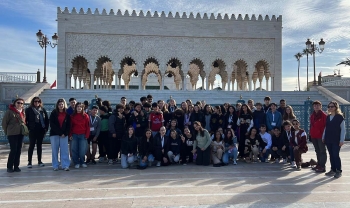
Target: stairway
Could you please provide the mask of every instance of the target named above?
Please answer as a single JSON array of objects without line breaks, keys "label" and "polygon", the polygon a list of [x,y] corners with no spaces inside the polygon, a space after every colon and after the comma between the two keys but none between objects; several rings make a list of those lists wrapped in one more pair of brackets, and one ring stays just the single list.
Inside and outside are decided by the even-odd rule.
[{"label": "stairway", "polygon": [[183,101],[190,99],[194,102],[204,100],[209,104],[222,104],[226,102],[231,103],[235,103],[240,99],[241,95],[243,100],[253,99],[255,103],[258,102],[264,103],[263,102],[265,96],[270,96],[273,102],[279,103],[279,99],[286,99],[287,104],[298,105],[302,105],[310,96],[310,100],[320,100],[323,104],[327,104],[328,102],[327,98],[321,95],[316,91],[238,91],[220,91],[216,90],[204,91],[176,91],[162,90],[164,91],[156,90],[113,90],[82,90],[60,89],[45,89],[40,95],[44,103],[49,104],[54,104],[60,98],[65,98],[68,103],[69,98],[73,97],[77,99],[77,101],[83,102],[85,100],[91,101],[96,95],[104,100],[108,100],[113,104],[119,103],[122,96],[126,97],[128,103],[131,99],[138,103],[142,96],[152,95],[154,101],[161,100],[167,101],[170,97],[174,98],[177,102],[178,105]]}]

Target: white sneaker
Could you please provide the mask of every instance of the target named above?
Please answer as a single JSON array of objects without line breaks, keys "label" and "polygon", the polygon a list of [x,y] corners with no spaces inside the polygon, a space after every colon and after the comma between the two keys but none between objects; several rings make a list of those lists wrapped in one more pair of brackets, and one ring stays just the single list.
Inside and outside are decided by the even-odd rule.
[{"label": "white sneaker", "polygon": [[293,168],[297,168],[296,167],[295,161],[292,161],[291,163],[291,167]]},{"label": "white sneaker", "polygon": [[161,166],[161,162],[157,162],[156,166],[159,167]]},{"label": "white sneaker", "polygon": [[108,165],[112,165],[113,164],[113,160],[111,158],[108,162]]},{"label": "white sneaker", "polygon": [[283,159],[283,164],[286,164],[287,162],[287,160],[285,159]]},{"label": "white sneaker", "polygon": [[280,160],[279,159],[275,159],[275,163],[279,163]]},{"label": "white sneaker", "polygon": [[53,171],[58,171],[58,168],[54,168]]},{"label": "white sneaker", "polygon": [[83,168],[87,168],[87,166],[84,162],[82,165]]},{"label": "white sneaker", "polygon": [[69,171],[69,170],[68,166],[67,168],[64,168],[64,171]]},{"label": "white sneaker", "polygon": [[80,167],[79,163],[78,165],[77,163],[75,166],[76,169],[79,169]]},{"label": "white sneaker", "polygon": [[235,159],[233,162],[233,165],[237,165],[237,163]]}]

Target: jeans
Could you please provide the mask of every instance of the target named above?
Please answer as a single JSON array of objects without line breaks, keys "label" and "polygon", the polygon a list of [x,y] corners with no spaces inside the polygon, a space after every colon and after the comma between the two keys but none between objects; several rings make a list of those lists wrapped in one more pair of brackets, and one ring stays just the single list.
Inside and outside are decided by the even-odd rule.
[{"label": "jeans", "polygon": [[10,152],[8,157],[7,168],[10,169],[15,169],[19,167],[20,162],[21,148],[22,150],[23,135],[12,135],[7,137],[10,144]]},{"label": "jeans", "polygon": [[38,162],[41,162],[42,156],[42,145],[43,139],[45,135],[45,131],[44,129],[40,127],[41,128],[36,128],[30,131],[29,134],[29,142],[30,142],[28,150],[28,162],[32,163],[32,158],[35,145],[37,146],[37,156]]},{"label": "jeans", "polygon": [[289,147],[290,161],[293,162],[291,161],[295,161],[294,154],[294,152],[293,147],[289,146]]},{"label": "jeans", "polygon": [[73,140],[71,141],[71,145],[73,161],[75,165],[80,164],[81,166],[84,162],[85,164],[85,155],[87,147],[87,141],[84,134],[73,134]]},{"label": "jeans", "polygon": [[58,153],[60,150],[60,160],[62,168],[69,168],[70,162],[69,158],[68,143],[68,137],[62,137],[57,135],[55,136],[50,136],[51,145],[52,151],[52,167],[54,168],[58,168],[59,166],[58,157]]},{"label": "jeans", "polygon": [[223,163],[227,164],[229,163],[229,159],[232,158],[234,159],[232,160],[237,160],[238,151],[237,148],[233,148],[230,154],[228,151],[225,152],[222,159]]},{"label": "jeans", "polygon": [[132,156],[128,156],[124,154],[121,154],[121,167],[123,168],[127,168],[133,164],[135,160],[135,156],[134,155]]},{"label": "jeans", "polygon": [[139,166],[143,167],[147,167],[148,165],[148,163],[146,162],[153,162],[155,158],[153,158],[155,157],[151,154],[150,153],[147,159],[147,160],[148,161],[142,162],[142,159],[144,158],[140,158],[140,161]]},{"label": "jeans", "polygon": [[317,158],[317,161],[318,165],[324,168],[326,163],[327,159],[326,145],[322,142],[322,139],[316,139],[312,138],[312,142],[314,146]]},{"label": "jeans", "polygon": [[327,148],[330,156],[331,170],[333,170],[335,173],[338,169],[338,171],[342,172],[341,164],[341,160],[339,154],[341,147],[340,148],[339,143],[330,143],[325,145],[327,145]]},{"label": "jeans", "polygon": [[171,151],[168,151],[167,154],[170,162],[175,162],[175,163],[179,162],[180,156],[180,154],[174,155],[175,154]]},{"label": "jeans", "polygon": [[107,147],[106,148],[107,144],[109,135],[109,132],[107,131],[101,131],[99,136],[98,139],[99,156],[100,157],[106,157]]},{"label": "jeans", "polygon": [[269,155],[271,151],[270,149],[266,149],[266,152],[264,153],[262,153],[261,162],[265,162],[268,158]]}]

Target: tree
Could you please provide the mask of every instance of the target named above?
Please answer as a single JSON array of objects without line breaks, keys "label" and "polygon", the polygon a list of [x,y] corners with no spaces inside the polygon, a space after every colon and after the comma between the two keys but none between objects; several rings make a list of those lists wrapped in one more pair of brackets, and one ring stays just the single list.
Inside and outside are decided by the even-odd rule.
[{"label": "tree", "polygon": [[307,87],[306,91],[309,91],[309,81],[308,77],[309,73],[308,68],[309,64],[308,59],[309,54],[312,55],[312,54],[309,50],[305,49],[303,49],[302,55],[306,55],[307,59]]},{"label": "tree", "polygon": [[337,65],[337,66],[340,65],[350,66],[350,58],[346,58],[346,60],[341,62],[338,64]]},{"label": "tree", "polygon": [[298,63],[298,86],[300,92],[300,58],[303,56],[302,53],[298,52],[300,53],[298,53],[293,56],[297,59]]}]

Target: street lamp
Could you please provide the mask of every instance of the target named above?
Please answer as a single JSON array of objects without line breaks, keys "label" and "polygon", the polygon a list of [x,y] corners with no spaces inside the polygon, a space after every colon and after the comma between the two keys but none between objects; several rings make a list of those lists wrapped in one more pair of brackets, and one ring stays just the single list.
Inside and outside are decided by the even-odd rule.
[{"label": "street lamp", "polygon": [[316,86],[317,85],[316,78],[315,60],[315,53],[316,51],[320,53],[321,54],[323,52],[325,43],[323,40],[323,38],[322,37],[319,43],[319,46],[315,45],[315,43],[310,41],[310,39],[307,39],[306,45],[306,49],[313,55],[314,73],[314,77],[313,86]]},{"label": "street lamp", "polygon": [[57,33],[54,33],[53,37],[52,35],[52,41],[53,42],[49,41],[48,37],[41,32],[41,30],[39,30],[36,34],[37,38],[37,42],[38,42],[40,47],[43,48],[44,48],[44,72],[43,83],[47,83],[46,76],[46,51],[47,45],[49,45],[53,48],[55,48],[58,43],[58,38]]}]

